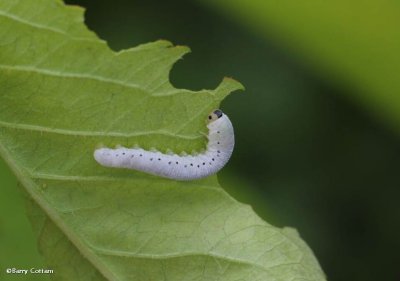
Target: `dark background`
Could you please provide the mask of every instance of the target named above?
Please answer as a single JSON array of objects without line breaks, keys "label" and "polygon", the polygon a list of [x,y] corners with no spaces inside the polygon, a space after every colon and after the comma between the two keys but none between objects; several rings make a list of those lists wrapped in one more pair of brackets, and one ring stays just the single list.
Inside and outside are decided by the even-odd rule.
[{"label": "dark background", "polygon": [[[329,280],[400,280],[398,252],[400,248],[399,236],[400,224],[399,190],[400,182],[399,172],[400,147],[399,136],[385,126],[359,104],[348,98],[347,92],[355,90],[321,74],[315,69],[307,66],[306,58],[290,53],[272,37],[266,38],[198,2],[178,0],[168,1],[130,1],[126,0],[100,1],[68,0],[68,4],[78,4],[87,8],[85,23],[116,51],[151,41],[166,39],[178,45],[188,45],[193,52],[176,64],[171,73],[171,81],[176,87],[194,89],[215,88],[224,76],[231,76],[245,85],[246,91],[233,94],[223,102],[222,109],[230,116],[236,131],[237,145],[232,159],[219,175],[221,185],[238,200],[251,204],[258,214],[274,226],[294,226],[313,250]],[[0,218],[0,227],[13,226],[16,231],[23,229],[22,235],[30,234],[26,219],[17,213],[12,218],[4,215]],[[27,249],[19,245],[23,261],[32,263],[39,260],[36,253],[24,254],[28,251],[35,251],[32,245]],[[11,203],[18,213],[23,201],[15,195],[15,201],[3,202],[3,208]],[[0,168],[8,186],[15,185],[15,181],[5,168]],[[11,239],[0,230],[1,240]],[[33,243],[33,239],[26,239],[27,246]]]}]

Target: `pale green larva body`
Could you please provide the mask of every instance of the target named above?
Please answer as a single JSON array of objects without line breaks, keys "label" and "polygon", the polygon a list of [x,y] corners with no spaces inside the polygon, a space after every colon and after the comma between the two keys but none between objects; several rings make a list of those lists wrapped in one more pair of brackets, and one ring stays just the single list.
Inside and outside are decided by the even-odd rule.
[{"label": "pale green larva body", "polygon": [[234,145],[234,133],[232,124],[227,115],[223,114],[221,110],[214,110],[208,117],[210,123],[206,126],[209,128],[207,150],[202,154],[194,155],[180,156],[175,154],[170,155],[159,152],[148,151],[138,148],[125,148],[123,147],[114,149],[106,148],[102,148],[95,150],[94,155],[95,160],[100,164],[107,167],[124,168],[136,170],[159,176],[176,180],[192,180],[206,177],[216,173],[228,162],[233,151]]}]

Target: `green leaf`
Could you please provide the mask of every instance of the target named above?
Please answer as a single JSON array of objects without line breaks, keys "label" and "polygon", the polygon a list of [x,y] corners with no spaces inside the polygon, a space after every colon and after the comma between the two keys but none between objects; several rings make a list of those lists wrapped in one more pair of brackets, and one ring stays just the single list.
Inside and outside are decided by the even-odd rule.
[{"label": "green leaf", "polygon": [[[0,212],[0,280],[11,280],[1,277],[5,272],[5,267],[25,268],[28,265],[35,268],[43,268],[43,259],[38,253],[36,248],[35,237],[33,233],[29,222],[23,209],[24,203],[21,193],[21,187],[19,184],[17,189],[17,182],[15,177],[8,168],[2,159],[0,159],[0,180],[1,178]],[[38,275],[18,275],[18,281],[43,281],[50,280],[45,276],[37,274]]]},{"label": "green leaf", "polygon": [[170,148],[176,152],[199,150],[205,147],[205,139],[199,131],[206,131],[205,118],[208,112],[218,107],[223,98],[231,92],[242,88],[239,82],[227,78],[214,90],[192,91],[174,88],[167,79],[172,65],[188,51],[187,47],[172,46],[169,42],[159,41],[116,53],[111,50],[82,24],[82,8],[66,6],[60,1],[48,0],[28,1],[2,0],[0,6],[0,153],[21,182],[29,197],[29,215],[38,237],[40,250],[55,273],[52,277],[56,280],[305,280],[324,280],[323,274],[311,251],[301,240],[294,230],[276,228],[261,220],[250,207],[233,200],[219,185],[215,176],[202,180],[189,182],[177,182],[133,171],[104,168],[95,163],[92,154],[97,145],[138,145],[147,149],[155,147],[163,152]]},{"label": "green leaf", "polygon": [[338,85],[348,89],[343,92],[399,131],[400,127],[400,81],[398,74],[400,70],[400,38],[399,27],[400,7],[398,1],[348,1],[344,0],[332,1],[311,0],[305,1],[226,0],[211,0],[206,2],[224,12],[270,40],[273,40],[292,52],[320,76],[331,80]]}]

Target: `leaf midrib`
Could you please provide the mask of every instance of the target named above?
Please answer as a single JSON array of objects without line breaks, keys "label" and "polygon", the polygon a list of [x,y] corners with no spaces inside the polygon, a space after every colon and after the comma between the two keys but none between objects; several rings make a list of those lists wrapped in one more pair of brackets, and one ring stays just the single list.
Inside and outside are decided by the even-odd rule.
[{"label": "leaf midrib", "polygon": [[62,232],[68,239],[89,262],[109,281],[118,281],[115,275],[106,267],[104,267],[102,263],[96,256],[81,240],[78,236],[74,235],[74,233],[63,221],[57,212],[53,211],[53,210],[45,199],[39,194],[35,188],[36,184],[30,179],[29,174],[20,167],[17,164],[12,158],[8,150],[4,146],[0,141],[0,153],[5,161],[9,166],[18,179],[21,183],[24,188],[34,201],[50,219]]},{"label": "leaf midrib", "polygon": [[167,259],[181,258],[190,257],[210,257],[215,259],[237,264],[254,267],[273,275],[270,270],[275,267],[290,265],[290,264],[304,266],[299,262],[295,262],[283,264],[279,264],[268,267],[264,266],[260,264],[247,261],[247,260],[220,255],[212,252],[197,252],[175,253],[170,253],[161,255],[147,254],[140,254],[131,252],[121,251],[110,251],[89,245],[93,250],[101,255],[108,256],[115,256],[125,258],[129,258],[148,259],[152,260]]},{"label": "leaf midrib", "polygon": [[[119,182],[126,183],[133,182],[139,180],[149,179],[149,177],[152,177],[152,181],[168,181],[168,179],[164,179],[159,177],[153,176],[129,178],[123,178],[112,176],[84,176],[62,175],[50,174],[40,173],[26,170],[26,174],[30,176],[31,178],[41,180],[67,181],[75,181],[98,182],[104,182],[106,183],[111,181],[114,182]],[[194,183],[187,180],[186,185],[191,187],[207,189],[218,192],[225,196],[228,199],[233,202],[238,202],[233,198],[221,188],[216,187],[212,185]]]}]

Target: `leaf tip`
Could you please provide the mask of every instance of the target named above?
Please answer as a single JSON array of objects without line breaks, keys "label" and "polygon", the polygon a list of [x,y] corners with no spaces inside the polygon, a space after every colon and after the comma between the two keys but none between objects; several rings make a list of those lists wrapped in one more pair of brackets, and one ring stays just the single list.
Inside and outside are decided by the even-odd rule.
[{"label": "leaf tip", "polygon": [[173,47],[179,50],[182,50],[183,52],[187,53],[191,52],[191,48],[185,45],[176,45]]},{"label": "leaf tip", "polygon": [[159,47],[175,49],[175,50],[180,51],[181,54],[183,55],[187,53],[191,52],[191,48],[185,45],[174,45],[171,41],[164,39],[160,39],[154,42],[154,43],[158,45]]},{"label": "leaf tip", "polygon": [[222,81],[217,88],[216,91],[222,93],[223,98],[224,97],[235,91],[242,90],[244,90],[245,89],[243,85],[241,83],[234,79],[229,77],[224,77]]},{"label": "leaf tip", "polygon": [[[156,44],[161,47],[167,48],[168,47],[172,47],[173,45],[171,41],[164,39],[158,39],[160,40],[156,40],[155,42],[149,44],[155,44]],[[148,44],[150,43],[146,43]]]},{"label": "leaf tip", "polygon": [[224,77],[222,83],[229,83],[231,85],[232,89],[232,91],[240,90],[244,91],[245,89],[244,85],[238,81],[231,77]]}]

